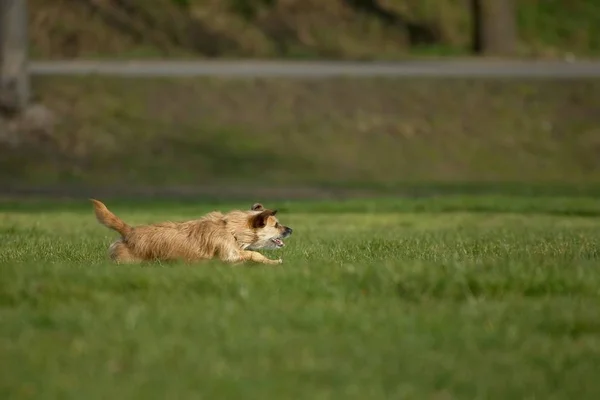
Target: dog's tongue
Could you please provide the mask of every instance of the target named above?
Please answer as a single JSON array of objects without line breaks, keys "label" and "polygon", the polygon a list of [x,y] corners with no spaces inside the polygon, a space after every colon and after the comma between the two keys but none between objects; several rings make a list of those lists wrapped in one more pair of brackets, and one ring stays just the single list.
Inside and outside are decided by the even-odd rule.
[{"label": "dog's tongue", "polygon": [[279,239],[273,239],[273,240],[277,245],[281,246],[283,245],[283,241]]}]

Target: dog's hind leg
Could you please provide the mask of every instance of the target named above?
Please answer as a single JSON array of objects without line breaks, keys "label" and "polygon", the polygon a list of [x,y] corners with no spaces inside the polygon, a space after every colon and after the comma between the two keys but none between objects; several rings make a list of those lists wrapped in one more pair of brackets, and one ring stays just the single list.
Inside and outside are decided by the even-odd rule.
[{"label": "dog's hind leg", "polygon": [[111,244],[108,251],[109,256],[113,261],[119,264],[123,264],[136,263],[143,261],[132,254],[132,253],[122,241],[123,240],[118,240]]}]

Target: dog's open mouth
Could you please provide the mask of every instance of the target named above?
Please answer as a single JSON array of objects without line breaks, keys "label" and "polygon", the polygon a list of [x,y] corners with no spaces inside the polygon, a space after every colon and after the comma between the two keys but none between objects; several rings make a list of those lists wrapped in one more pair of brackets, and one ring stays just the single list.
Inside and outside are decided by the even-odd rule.
[{"label": "dog's open mouth", "polygon": [[284,242],[281,239],[277,238],[272,238],[271,241],[279,248],[285,246]]}]

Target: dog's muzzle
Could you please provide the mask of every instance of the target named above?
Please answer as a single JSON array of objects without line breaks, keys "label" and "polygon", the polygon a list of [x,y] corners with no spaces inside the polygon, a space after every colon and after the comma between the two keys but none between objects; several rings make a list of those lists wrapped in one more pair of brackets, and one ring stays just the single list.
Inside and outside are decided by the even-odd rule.
[{"label": "dog's muzzle", "polygon": [[274,238],[270,240],[275,244],[277,248],[280,248],[285,246],[285,244],[282,239],[284,239],[288,237],[292,234],[293,230],[286,226],[284,231],[279,238]]}]

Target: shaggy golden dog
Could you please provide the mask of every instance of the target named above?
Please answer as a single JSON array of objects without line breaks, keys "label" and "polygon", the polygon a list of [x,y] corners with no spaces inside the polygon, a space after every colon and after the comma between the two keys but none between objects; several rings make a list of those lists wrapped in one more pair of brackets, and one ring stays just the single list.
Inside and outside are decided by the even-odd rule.
[{"label": "shaggy golden dog", "polygon": [[122,236],[109,246],[109,257],[118,263],[133,263],[152,260],[182,260],[188,262],[218,258],[224,262],[233,263],[251,261],[267,264],[282,264],[282,259],[272,260],[253,250],[264,249],[278,249],[284,246],[283,240],[292,234],[292,228],[281,225],[275,216],[278,211],[266,209],[260,204],[254,204],[249,211],[234,210],[225,214],[218,212],[212,212],[198,219],[182,222],[166,222],[132,227],[112,213],[102,202],[91,198],[97,220],[105,226],[118,232]]}]

